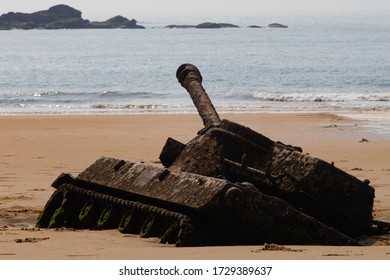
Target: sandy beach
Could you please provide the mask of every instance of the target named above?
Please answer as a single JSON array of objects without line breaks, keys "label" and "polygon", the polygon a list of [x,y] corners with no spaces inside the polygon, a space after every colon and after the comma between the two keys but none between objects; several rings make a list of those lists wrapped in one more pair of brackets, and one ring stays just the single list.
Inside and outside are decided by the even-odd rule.
[{"label": "sandy beach", "polygon": [[[61,172],[66,172],[76,175],[102,156],[108,156],[160,165],[158,158],[167,137],[172,137],[185,143],[194,137],[202,127],[201,119],[195,115],[44,115],[17,115],[0,117],[1,138],[0,161],[0,259],[37,259],[42,260],[61,259],[219,259],[390,259],[390,236],[382,236],[369,238],[369,246],[357,247],[313,246],[284,246],[277,250],[262,250],[264,245],[248,246],[180,248],[159,244],[157,239],[142,239],[137,236],[120,234],[117,230],[99,231],[61,229],[57,230],[34,229],[34,224],[39,213],[54,190],[50,185]],[[327,161],[334,162],[336,166],[362,180],[369,179],[375,190],[374,219],[390,222],[390,138],[366,129],[361,122],[352,118],[345,118],[329,114],[307,114],[247,114],[221,115],[221,118],[226,118],[250,127],[274,140],[278,140],[284,143],[302,147],[304,152]]]}]

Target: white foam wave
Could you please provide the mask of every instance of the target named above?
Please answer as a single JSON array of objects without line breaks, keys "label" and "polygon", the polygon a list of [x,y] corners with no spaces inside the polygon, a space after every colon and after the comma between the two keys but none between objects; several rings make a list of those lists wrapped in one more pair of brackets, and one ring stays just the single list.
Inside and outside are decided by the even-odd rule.
[{"label": "white foam wave", "polygon": [[91,108],[98,109],[142,109],[146,110],[151,109],[149,110],[158,109],[164,109],[169,107],[167,105],[153,104],[125,104],[127,105],[119,104],[95,104],[91,106],[93,107]]},{"label": "white foam wave", "polygon": [[253,92],[252,97],[256,99],[261,101],[274,102],[364,102],[362,101],[368,102],[372,101],[375,102],[386,102],[390,101],[390,93],[279,93],[257,92]]}]

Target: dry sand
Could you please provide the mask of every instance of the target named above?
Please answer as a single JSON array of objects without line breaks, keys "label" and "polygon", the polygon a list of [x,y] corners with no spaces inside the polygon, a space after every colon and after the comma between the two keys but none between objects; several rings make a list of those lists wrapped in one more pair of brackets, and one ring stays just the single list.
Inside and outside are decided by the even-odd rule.
[{"label": "dry sand", "polygon": [[[183,259],[390,259],[390,236],[382,236],[369,239],[371,246],[355,247],[309,246],[290,246],[278,247],[274,250],[262,250],[265,246],[200,247],[194,248],[177,248],[170,245],[160,245],[156,239],[143,239],[133,235],[124,235],[114,230],[104,231],[38,230],[33,228],[37,215],[53,192],[50,186],[53,180],[62,172],[77,174],[103,155],[158,165],[158,156],[167,137],[172,137],[185,143],[196,135],[197,131],[203,127],[198,115],[154,115],[40,116],[18,116],[0,116],[1,141],[0,152],[0,259]],[[241,114],[220,116],[250,127],[273,139],[289,144],[302,147],[305,152],[329,162],[361,179],[369,179],[376,192],[374,218],[390,222],[390,138],[366,130],[359,121],[326,114]],[[363,138],[369,140],[361,142]]]}]

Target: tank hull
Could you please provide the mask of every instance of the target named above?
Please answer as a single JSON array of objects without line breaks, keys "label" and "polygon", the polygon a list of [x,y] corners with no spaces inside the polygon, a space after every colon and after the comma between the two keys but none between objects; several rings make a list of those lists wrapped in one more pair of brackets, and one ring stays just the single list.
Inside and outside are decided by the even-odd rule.
[{"label": "tank hull", "polygon": [[226,180],[174,170],[159,168],[142,163],[102,157],[75,178],[67,174],[61,174],[53,184],[55,191],[45,207],[37,223],[38,227],[62,227],[104,229],[117,228],[124,233],[134,233],[144,237],[159,237],[163,243],[172,243],[178,246],[261,244],[268,242],[283,244],[358,245],[356,241],[294,208],[293,206],[278,198],[264,194],[251,184],[234,184]]}]

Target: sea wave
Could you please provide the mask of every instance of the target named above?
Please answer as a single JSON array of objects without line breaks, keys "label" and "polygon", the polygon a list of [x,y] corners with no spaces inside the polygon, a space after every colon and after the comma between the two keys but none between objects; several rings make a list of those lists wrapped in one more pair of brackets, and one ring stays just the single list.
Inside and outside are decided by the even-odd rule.
[{"label": "sea wave", "polygon": [[[88,113],[153,113],[192,113],[197,111],[189,98],[170,94],[159,94],[158,92],[124,91],[107,90],[98,92],[92,91],[81,92],[49,91],[23,92],[0,94],[0,113],[18,112],[23,113],[35,112],[48,113],[69,113],[73,112]],[[300,92],[294,93],[279,93],[255,91],[250,94],[241,94],[232,95],[228,94],[214,96],[213,102],[218,111],[222,113],[290,112],[327,111],[333,112],[348,111],[390,111],[390,92],[378,93],[304,93]]]},{"label": "sea wave", "polygon": [[195,107],[188,104],[145,104],[147,103],[141,104],[111,104],[98,103],[90,105],[93,112],[98,113],[132,114],[138,114],[142,113],[151,114],[159,114],[174,113],[172,114],[181,113],[192,113],[196,112]]},{"label": "sea wave", "polygon": [[390,93],[278,93],[258,92],[258,91],[251,94],[252,98],[260,101],[275,102],[371,102],[386,102],[390,101]]},{"label": "sea wave", "polygon": [[123,92],[125,91],[112,91],[108,90],[110,91],[104,91],[98,95],[100,96],[98,97],[107,98],[139,98],[148,99],[152,98],[161,97],[161,94],[157,93],[157,92],[137,91]]},{"label": "sea wave", "polygon": [[171,106],[166,105],[156,104],[93,104],[91,107],[94,109],[117,109],[121,110],[126,109],[133,109],[148,110],[163,109],[167,109]]}]

